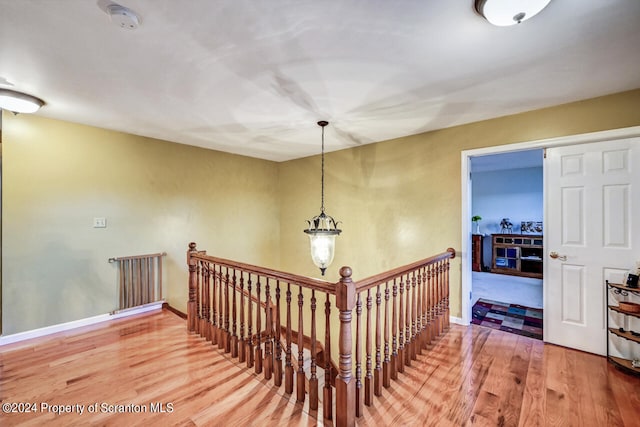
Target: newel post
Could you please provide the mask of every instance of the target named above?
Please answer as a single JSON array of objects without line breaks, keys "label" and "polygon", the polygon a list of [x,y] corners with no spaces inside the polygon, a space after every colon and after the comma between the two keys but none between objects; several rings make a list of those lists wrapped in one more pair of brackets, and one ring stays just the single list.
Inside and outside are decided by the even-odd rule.
[{"label": "newel post", "polygon": [[189,287],[187,311],[187,322],[188,330],[191,332],[195,331],[197,314],[196,298],[197,288],[197,260],[190,255],[197,252],[196,246],[196,242],[189,243],[189,248],[187,252],[187,262],[189,270],[189,281],[188,285]]},{"label": "newel post", "polygon": [[339,372],[335,381],[336,395],[336,427],[351,426],[355,426],[355,379],[352,375],[352,330],[351,326],[352,312],[355,305],[356,297],[355,285],[351,279],[352,271],[350,267],[345,266],[340,269],[340,280],[337,285],[336,294],[336,304],[339,311],[340,326],[339,333]]}]

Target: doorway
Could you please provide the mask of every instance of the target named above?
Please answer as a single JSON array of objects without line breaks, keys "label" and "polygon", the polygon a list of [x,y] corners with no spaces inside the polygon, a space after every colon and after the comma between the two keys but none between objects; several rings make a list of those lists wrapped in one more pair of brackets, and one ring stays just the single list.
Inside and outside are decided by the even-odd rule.
[{"label": "doorway", "polygon": [[[472,190],[471,173],[471,161],[473,157],[534,149],[570,146],[603,141],[610,141],[640,136],[640,126],[619,129],[526,142],[469,150],[461,152],[461,202],[462,206],[461,219],[461,275],[461,318],[452,318],[452,321],[465,325],[469,325],[471,320],[472,276],[471,237],[473,230],[473,224],[470,219],[474,214],[472,210],[471,197]],[[543,294],[543,307],[546,312],[544,330],[544,341],[548,343],[551,339],[550,333],[561,326],[550,320],[550,299],[554,297],[548,291],[551,286],[560,286],[560,283],[547,283],[550,279],[549,270],[552,261],[560,265],[563,261],[557,261],[558,256],[549,245],[550,233],[545,233],[543,239],[543,255],[544,261]],[[550,219],[559,219],[550,213],[547,190],[544,190],[544,214],[543,225],[548,226]],[[545,177],[545,189],[550,185]],[[598,313],[590,313],[596,316],[605,316]],[[571,346],[570,342],[561,345]]]},{"label": "doorway", "polygon": [[471,302],[473,323],[538,339],[542,339],[543,291],[543,205],[544,201],[543,160],[543,149],[539,149],[475,156],[470,158],[471,206],[473,227],[472,242]]}]

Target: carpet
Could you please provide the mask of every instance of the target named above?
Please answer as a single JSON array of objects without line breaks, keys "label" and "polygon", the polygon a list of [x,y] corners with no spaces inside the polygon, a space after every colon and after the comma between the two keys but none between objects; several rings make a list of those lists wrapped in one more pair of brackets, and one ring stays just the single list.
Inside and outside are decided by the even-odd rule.
[{"label": "carpet", "polygon": [[542,340],[543,336],[543,310],[515,304],[511,304],[485,299],[480,299],[473,305],[472,312],[472,323],[483,326],[529,337]]}]

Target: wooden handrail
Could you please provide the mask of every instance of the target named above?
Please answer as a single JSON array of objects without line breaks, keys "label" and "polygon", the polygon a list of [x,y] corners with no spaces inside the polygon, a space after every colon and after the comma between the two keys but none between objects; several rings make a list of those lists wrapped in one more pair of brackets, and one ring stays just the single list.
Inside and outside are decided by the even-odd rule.
[{"label": "wooden handrail", "polygon": [[206,251],[198,251],[190,256],[194,259],[205,261],[231,268],[252,273],[272,279],[290,283],[310,289],[335,295],[335,283],[323,280],[285,272],[235,261],[206,255]]},{"label": "wooden handrail", "polygon": [[454,248],[449,248],[444,252],[425,259],[419,260],[403,266],[357,281],[356,286],[356,291],[359,292],[365,291],[374,287],[379,284],[384,283],[394,278],[415,270],[421,267],[440,261],[447,259],[454,259],[456,255]]}]

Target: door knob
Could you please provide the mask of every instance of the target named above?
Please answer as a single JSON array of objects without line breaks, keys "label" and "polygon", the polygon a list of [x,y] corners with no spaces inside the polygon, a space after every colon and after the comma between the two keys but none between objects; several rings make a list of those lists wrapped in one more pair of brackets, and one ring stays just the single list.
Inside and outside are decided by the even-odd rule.
[{"label": "door knob", "polygon": [[548,255],[553,259],[557,259],[562,261],[566,261],[567,260],[567,256],[565,255],[559,255],[557,252],[553,251]]}]

